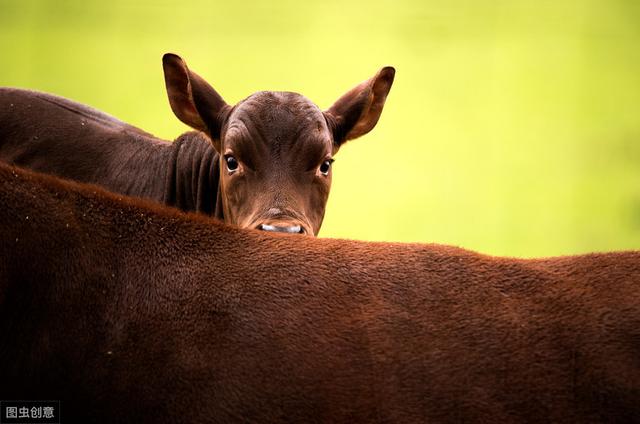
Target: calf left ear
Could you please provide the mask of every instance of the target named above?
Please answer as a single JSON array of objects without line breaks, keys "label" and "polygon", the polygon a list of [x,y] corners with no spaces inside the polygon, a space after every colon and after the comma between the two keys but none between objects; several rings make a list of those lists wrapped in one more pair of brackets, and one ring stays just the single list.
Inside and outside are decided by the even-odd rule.
[{"label": "calf left ear", "polygon": [[220,150],[220,134],[225,117],[230,108],[219,94],[203,79],[195,73],[189,70],[184,60],[175,54],[168,53],[163,56],[163,67],[167,92],[171,107],[176,116],[183,122],[193,128],[209,134],[216,149]]},{"label": "calf left ear", "polygon": [[347,140],[354,139],[368,133],[377,123],[394,79],[395,71],[394,67],[384,67],[372,78],[360,84],[345,94],[324,113],[330,128],[333,132],[334,141],[338,147]]}]

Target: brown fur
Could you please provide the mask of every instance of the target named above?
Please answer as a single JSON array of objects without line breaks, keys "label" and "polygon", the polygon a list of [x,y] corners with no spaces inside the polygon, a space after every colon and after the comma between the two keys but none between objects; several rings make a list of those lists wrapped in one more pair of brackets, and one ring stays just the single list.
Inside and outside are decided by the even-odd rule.
[{"label": "brown fur", "polygon": [[0,399],[62,399],[63,422],[190,422],[395,422],[417,423],[434,422],[638,422],[640,418],[640,251],[528,260],[492,257],[453,247],[436,245],[371,243],[287,236],[233,228],[197,215],[190,215],[131,198],[121,199],[98,188],[71,183],[2,165],[0,178]]},{"label": "brown fur", "polygon": [[[18,89],[0,88],[0,159],[24,167],[78,181],[98,184],[114,192],[153,200],[185,210],[205,213],[242,227],[290,230],[297,226],[300,232],[316,235],[321,226],[331,183],[331,173],[324,175],[319,170],[324,161],[330,160],[344,142],[368,133],[377,123],[394,77],[393,68],[384,68],[375,76],[346,93],[328,111],[323,112],[307,98],[296,93],[258,92],[234,106],[227,105],[223,99],[206,81],[190,70],[180,57],[169,53],[162,59],[169,102],[177,117],[198,131],[183,134],[173,143],[159,139],[141,130],[88,107],[53,95]],[[228,171],[226,161],[231,155],[239,162],[239,169],[233,172]]]}]

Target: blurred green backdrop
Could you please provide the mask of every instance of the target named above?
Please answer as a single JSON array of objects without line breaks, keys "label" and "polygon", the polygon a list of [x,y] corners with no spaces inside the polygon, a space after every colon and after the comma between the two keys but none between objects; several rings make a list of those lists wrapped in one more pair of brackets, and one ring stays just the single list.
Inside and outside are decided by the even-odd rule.
[{"label": "blurred green backdrop", "polygon": [[0,0],[0,85],[24,87],[55,93],[93,106],[162,137],[172,139],[186,129],[172,114],[165,96],[161,64],[162,53],[170,51],[182,55],[192,69],[204,76],[231,104],[262,89],[300,91],[324,109],[353,85],[373,75],[383,64],[397,67],[396,80],[378,126],[368,136],[351,142],[338,153],[334,171],[334,184],[321,236],[376,240],[434,242],[458,245],[487,253],[517,256],[542,256],[602,250],[640,248],[640,2],[633,0],[483,0],[241,1],[180,1],[85,0],[15,1]]}]

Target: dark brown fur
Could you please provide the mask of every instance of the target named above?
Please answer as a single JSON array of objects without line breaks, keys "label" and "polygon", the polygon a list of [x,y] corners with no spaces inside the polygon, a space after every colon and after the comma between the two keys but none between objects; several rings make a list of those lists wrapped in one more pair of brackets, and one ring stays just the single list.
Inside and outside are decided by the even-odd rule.
[{"label": "dark brown fur", "polygon": [[146,422],[150,423],[203,422],[407,422],[614,422],[627,423],[640,421],[640,251],[528,260],[491,257],[453,247],[324,240],[235,229],[197,215],[188,215],[139,200],[120,199],[95,187],[66,182],[2,165],[0,177],[0,399],[62,399],[63,422]]},{"label": "dark brown fur", "polygon": [[218,154],[204,134],[197,132],[185,133],[172,143],[159,139],[139,129],[89,107],[60,97],[34,91],[6,88],[0,88],[0,159],[25,167],[77,181],[98,184],[113,192],[150,199],[188,211],[196,211],[212,215],[215,211],[219,172]]},{"label": "dark brown fur", "polygon": [[[331,160],[341,144],[369,132],[378,121],[394,76],[393,68],[384,68],[376,75],[342,96],[330,109],[324,112],[301,94],[283,92],[258,92],[234,106],[227,105],[219,94],[203,79],[188,69],[185,62],[176,55],[168,54],[162,59],[170,104],[177,117],[198,131],[183,134],[172,144],[86,106],[53,95],[18,89],[0,88],[0,159],[21,166],[81,182],[98,184],[114,192],[153,200],[185,210],[209,214],[241,227],[261,228],[317,234],[322,222],[331,183],[331,173],[324,175],[319,170],[324,161]],[[240,165],[233,172],[228,169],[226,160],[232,156]]]}]

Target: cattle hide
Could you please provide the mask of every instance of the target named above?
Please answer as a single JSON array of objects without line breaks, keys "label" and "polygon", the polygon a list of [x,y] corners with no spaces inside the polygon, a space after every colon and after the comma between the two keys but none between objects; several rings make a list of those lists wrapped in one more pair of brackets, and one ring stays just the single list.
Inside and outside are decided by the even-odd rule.
[{"label": "cattle hide", "polygon": [[1,165],[0,176],[0,399],[61,399],[62,422],[228,423],[233,422],[383,422],[406,423],[447,422],[638,422],[640,418],[640,251],[526,260],[488,256],[449,246],[326,240],[231,228],[200,215],[187,214],[140,200],[120,199],[93,186],[71,183]]}]

